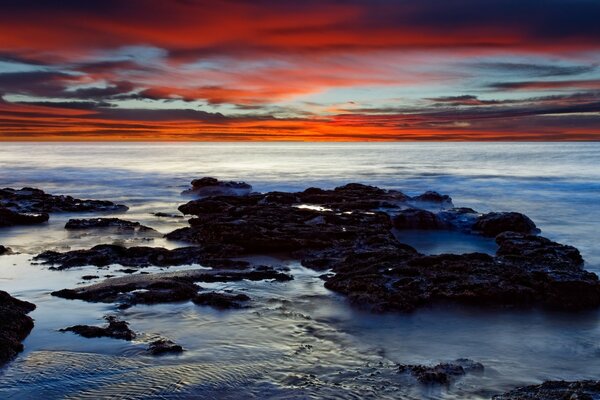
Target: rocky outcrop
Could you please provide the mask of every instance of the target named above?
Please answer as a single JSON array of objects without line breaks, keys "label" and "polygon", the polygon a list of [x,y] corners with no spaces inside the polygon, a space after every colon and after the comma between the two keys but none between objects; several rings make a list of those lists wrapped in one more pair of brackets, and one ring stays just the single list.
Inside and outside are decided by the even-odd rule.
[{"label": "rocky outcrop", "polygon": [[449,227],[445,222],[432,212],[426,210],[410,208],[398,212],[393,218],[393,224],[395,228],[403,230],[408,229],[431,230],[438,230],[445,229]]},{"label": "rocky outcrop", "polygon": [[12,250],[8,247],[6,247],[2,245],[0,245],[0,256],[3,255],[7,255],[12,254]]},{"label": "rocky outcrop", "polygon": [[428,385],[431,384],[449,384],[468,373],[475,373],[482,374],[485,368],[482,364],[469,359],[459,359],[451,363],[441,363],[434,366],[416,365],[410,365],[402,364],[398,365],[398,373],[410,373],[419,383]]},{"label": "rocky outcrop", "polygon": [[16,299],[12,297],[6,292],[0,290],[0,366],[11,360],[24,349],[21,342],[27,337],[33,328],[34,324],[32,318],[26,315],[35,309],[35,305],[31,303]]},{"label": "rocky outcrop", "polygon": [[443,205],[452,205],[452,201],[451,197],[447,195],[443,195],[437,192],[433,191],[428,191],[422,194],[411,198],[411,200],[419,202],[432,203]]},{"label": "rocky outcrop", "polygon": [[182,346],[170,340],[166,339],[159,339],[150,343],[148,347],[148,352],[153,355],[160,355],[169,353],[173,354],[174,353],[180,353],[184,351]]},{"label": "rocky outcrop", "polygon": [[45,213],[37,214],[32,214],[20,213],[9,209],[5,207],[0,207],[0,227],[4,227],[20,225],[32,225],[44,223],[48,221],[49,215]]},{"label": "rocky outcrop", "polygon": [[17,189],[8,188],[0,189],[0,206],[19,213],[41,213],[64,212],[90,212],[94,211],[98,212],[111,211],[125,211],[129,208],[109,201],[97,200],[84,200],[62,195],[54,195],[48,194],[39,189],[25,187],[27,188]]},{"label": "rocky outcrop", "polygon": [[113,316],[104,317],[109,324],[103,327],[84,325],[77,325],[62,329],[59,330],[62,332],[72,332],[86,338],[93,338],[108,337],[130,341],[134,339],[136,335],[129,327],[127,322],[117,320],[117,318]]},{"label": "rocky outcrop", "polygon": [[193,180],[191,183],[192,187],[189,189],[183,192],[183,194],[194,194],[202,197],[219,196],[244,196],[249,194],[252,190],[252,186],[244,182],[225,181],[221,181],[215,178],[209,177],[204,177],[202,178]]},{"label": "rocky outcrop", "polygon": [[238,294],[236,295],[223,293],[211,292],[205,292],[199,294],[192,300],[195,304],[200,305],[205,305],[213,307],[219,309],[235,309],[242,308],[244,303],[250,300],[249,296],[242,294]]},{"label": "rocky outcrop", "polygon": [[158,234],[158,232],[152,228],[143,225],[138,222],[129,221],[116,218],[92,218],[90,219],[71,219],[65,224],[65,229],[70,230],[83,230],[90,229],[109,228],[121,233],[149,233]]},{"label": "rocky outcrop", "polygon": [[572,381],[547,381],[542,384],[523,387],[513,390],[501,395],[494,396],[493,400],[594,400],[600,398],[600,381],[596,380]]},{"label": "rocky outcrop", "polygon": [[491,236],[493,237],[503,232],[511,231],[514,232],[530,234],[539,232],[534,222],[529,218],[523,214],[515,212],[491,212],[480,216],[475,222],[471,229],[474,231],[480,233],[485,236]]}]

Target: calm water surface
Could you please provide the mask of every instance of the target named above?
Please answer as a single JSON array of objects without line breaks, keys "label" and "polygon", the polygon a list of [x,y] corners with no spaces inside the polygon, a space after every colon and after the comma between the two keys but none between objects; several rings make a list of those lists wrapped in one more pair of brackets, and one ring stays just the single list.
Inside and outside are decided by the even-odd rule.
[{"label": "calm water surface", "polygon": [[[139,238],[69,233],[62,228],[72,214],[54,214],[46,226],[1,229],[0,242],[22,253],[0,258],[0,289],[39,305],[32,315],[37,325],[25,342],[26,352],[0,372],[0,398],[337,398],[480,399],[519,385],[550,379],[579,379],[600,377],[600,312],[570,314],[527,310],[478,309],[453,307],[424,309],[409,315],[397,314],[376,315],[349,306],[343,298],[325,290],[317,274],[300,266],[296,261],[265,258],[264,262],[289,266],[295,279],[289,283],[242,282],[201,285],[206,288],[244,290],[253,298],[253,308],[222,312],[188,303],[133,307],[119,312],[111,305],[62,300],[48,295],[53,290],[81,285],[81,276],[98,272],[92,267],[57,272],[29,262],[41,250],[86,248],[98,243],[149,244]],[[327,188],[354,181],[402,190],[411,196],[430,189],[452,195],[456,206],[472,207],[479,211],[508,210],[524,212],[534,220],[548,238],[577,246],[586,260],[586,268],[600,274],[600,143],[522,144],[363,144],[187,144],[5,144],[0,146],[0,187],[37,186],[51,193],[119,201],[131,206],[125,218],[139,221],[165,233],[185,225],[185,221],[152,217],[151,212],[172,212],[187,199],[179,195],[192,179],[203,176],[248,181],[258,191],[303,189],[312,185]],[[395,363],[436,363],[467,356],[487,366],[484,375],[467,377],[448,388],[420,388],[395,371]],[[416,233],[402,238],[425,253],[494,251],[494,243],[465,235]],[[128,321],[139,336],[133,343],[109,339],[85,339],[57,330],[78,323],[100,324],[105,314],[116,314]],[[181,355],[155,358],[145,355],[145,342],[157,336],[172,338],[188,350]],[[179,244],[155,238],[149,245],[175,247]],[[99,273],[110,274],[121,267],[113,266]]]}]

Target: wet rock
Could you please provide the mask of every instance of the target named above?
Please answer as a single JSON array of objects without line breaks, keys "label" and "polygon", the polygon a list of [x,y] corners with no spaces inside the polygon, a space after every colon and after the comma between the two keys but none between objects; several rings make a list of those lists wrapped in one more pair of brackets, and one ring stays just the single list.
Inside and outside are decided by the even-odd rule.
[{"label": "wet rock", "polygon": [[481,364],[468,359],[459,359],[451,363],[441,363],[434,366],[414,365],[408,365],[402,364],[398,366],[398,373],[410,373],[416,380],[422,384],[449,384],[453,382],[458,378],[463,376],[468,373],[472,372],[477,373],[482,373],[485,367]]},{"label": "wet rock", "polygon": [[129,267],[168,266],[182,265],[199,263],[206,258],[206,252],[200,247],[187,247],[170,250],[164,248],[152,247],[131,247],[127,248],[119,245],[97,245],[90,249],[69,251],[63,253],[52,251],[46,251],[33,258],[45,264],[54,265],[54,269],[60,270],[74,267],[90,265],[100,267],[115,264]]},{"label": "wet rock", "polygon": [[0,366],[11,360],[24,349],[21,342],[27,337],[33,328],[34,324],[32,318],[26,315],[35,309],[35,305],[31,303],[16,299],[11,296],[6,292],[0,290]]},{"label": "wet rock", "polygon": [[422,194],[411,198],[411,200],[415,201],[431,203],[450,205],[452,204],[452,200],[450,196],[446,195],[442,195],[437,192],[433,191],[428,191]]},{"label": "wet rock", "polygon": [[65,224],[65,229],[70,230],[80,230],[104,228],[111,228],[123,233],[132,233],[136,232],[145,233],[154,233],[158,234],[158,232],[152,228],[143,225],[138,222],[129,221],[116,218],[93,218],[89,219],[71,219]]},{"label": "wet rock", "polygon": [[166,339],[158,339],[158,340],[151,342],[148,347],[148,352],[153,355],[159,355],[169,353],[179,353],[183,352],[183,347],[170,340]]},{"label": "wet rock", "polygon": [[3,255],[7,255],[12,254],[12,250],[8,247],[6,247],[2,245],[0,245],[0,256]]},{"label": "wet rock", "polygon": [[495,236],[503,232],[509,231],[521,233],[540,233],[533,221],[523,214],[515,212],[492,212],[482,215],[477,219],[472,227],[473,231],[478,232],[486,236]]},{"label": "wet rock", "polygon": [[153,215],[157,217],[168,218],[181,219],[184,217],[181,215],[169,213],[160,212],[156,212],[151,215]]},{"label": "wet rock", "polygon": [[91,280],[97,279],[101,278],[97,275],[85,275],[80,278],[83,280]]},{"label": "wet rock", "polygon": [[3,227],[19,225],[29,225],[40,224],[48,221],[49,215],[45,213],[37,214],[32,214],[20,213],[0,206],[0,227]]},{"label": "wet rock", "polygon": [[132,274],[138,272],[138,270],[136,269],[130,268],[126,268],[124,269],[120,269],[115,272],[119,272],[127,274]]},{"label": "wet rock", "polygon": [[445,222],[432,212],[420,209],[411,208],[400,211],[394,216],[393,221],[394,227],[398,229],[412,229],[433,230],[444,229],[449,227]]},{"label": "wet rock", "polygon": [[[245,280],[251,280],[255,281],[264,280],[286,281],[291,280],[291,276],[271,268],[265,267],[245,271],[231,270],[233,271],[220,270],[212,271],[204,269],[142,275],[133,275],[108,279],[93,285],[71,289],[64,289],[50,293],[54,296],[69,299],[77,299],[92,302],[114,303],[118,302],[126,306],[138,304],[152,304],[185,301],[195,299],[200,288],[193,282],[227,282]],[[229,299],[235,301],[244,301],[241,297],[236,300]]]},{"label": "wet rock", "polygon": [[97,200],[84,200],[62,195],[54,195],[48,194],[39,189],[25,187],[27,188],[15,189],[10,188],[0,189],[0,207],[4,207],[19,213],[40,213],[63,212],[89,212],[94,211],[98,212],[111,211],[125,211],[129,208],[109,201]]},{"label": "wet rock", "polygon": [[523,387],[513,390],[501,395],[494,396],[493,400],[595,400],[600,398],[600,381],[596,380],[585,380],[581,381],[547,381],[542,384]]},{"label": "wet rock", "polygon": [[221,181],[215,178],[209,177],[205,177],[193,180],[191,183],[192,187],[182,193],[187,194],[193,194],[204,197],[217,196],[242,196],[247,195],[252,191],[252,186],[244,182],[225,181]]},{"label": "wet rock", "polygon": [[250,299],[247,295],[241,294],[234,295],[230,294],[221,293],[213,292],[206,292],[198,294],[192,301],[196,304],[201,305],[207,305],[215,308],[222,309],[238,309],[243,307],[242,303],[249,301]]},{"label": "wet rock", "polygon": [[117,320],[117,318],[113,316],[104,317],[108,323],[108,326],[103,327],[84,325],[76,325],[59,330],[62,332],[72,332],[77,334],[86,338],[91,338],[108,337],[130,341],[134,339],[136,335],[129,327],[127,322]]}]

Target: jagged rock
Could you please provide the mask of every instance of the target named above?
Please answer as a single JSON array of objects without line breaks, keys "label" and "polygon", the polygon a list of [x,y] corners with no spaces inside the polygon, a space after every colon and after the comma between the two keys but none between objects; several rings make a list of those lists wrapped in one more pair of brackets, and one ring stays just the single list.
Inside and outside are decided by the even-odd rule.
[{"label": "jagged rock", "polygon": [[97,200],[84,200],[62,195],[54,195],[48,194],[39,189],[25,187],[27,188],[17,189],[8,188],[0,189],[0,207],[4,207],[19,213],[40,213],[63,212],[114,211],[125,211],[129,208],[109,201]]},{"label": "jagged rock", "polygon": [[143,225],[138,222],[129,221],[116,218],[92,218],[90,219],[71,219],[65,224],[65,229],[70,230],[79,230],[103,228],[111,228],[115,229],[119,232],[134,233],[132,232],[150,233],[154,233],[158,234],[158,232],[152,228]]},{"label": "jagged rock", "polygon": [[411,198],[414,201],[426,202],[431,203],[451,205],[452,201],[451,197],[447,195],[442,195],[437,192],[433,191],[428,191],[422,194]]},{"label": "jagged rock", "polygon": [[49,215],[45,213],[37,214],[28,214],[16,212],[4,207],[0,207],[0,227],[3,227],[19,225],[29,225],[40,224],[48,221]]},{"label": "jagged rock", "polygon": [[34,324],[32,318],[26,315],[37,307],[34,304],[14,298],[4,291],[0,291],[0,366],[11,360],[24,349],[21,342],[27,337],[33,328]]},{"label": "jagged rock", "polygon": [[600,399],[600,381],[596,380],[585,380],[572,382],[566,381],[547,381],[542,384],[523,387],[513,390],[501,395],[497,395],[492,398],[495,400],[595,400]]},{"label": "jagged rock", "polygon": [[183,352],[183,347],[177,344],[170,340],[166,339],[158,339],[158,340],[151,342],[148,347],[148,352],[154,355],[159,355],[167,353],[179,353]]},{"label": "jagged rock", "polygon": [[84,325],[76,325],[59,330],[62,332],[72,332],[77,334],[86,338],[91,338],[108,337],[130,341],[134,339],[136,335],[129,327],[127,322],[117,320],[117,318],[113,316],[104,317],[108,323],[108,326],[103,327]]},{"label": "jagged rock", "polygon": [[423,384],[450,384],[458,378],[472,372],[477,373],[482,373],[485,367],[481,364],[468,359],[459,359],[451,363],[441,363],[434,366],[414,365],[406,365],[404,364],[398,365],[398,373],[409,373],[419,382]]},{"label": "jagged rock", "polygon": [[3,255],[5,255],[12,254],[12,250],[8,247],[6,247],[2,245],[0,245],[0,256]]},{"label": "jagged rock", "polygon": [[492,212],[483,215],[478,218],[472,227],[473,230],[487,236],[495,236],[503,232],[509,231],[528,234],[533,233],[540,233],[533,221],[523,214],[515,212]]},{"label": "jagged rock", "polygon": [[434,230],[444,229],[449,227],[445,222],[432,212],[420,209],[411,208],[400,211],[394,216],[393,221],[394,227],[398,229],[411,229]]},{"label": "jagged rock", "polygon": [[221,181],[215,178],[209,177],[205,177],[198,179],[196,179],[191,182],[192,188],[182,192],[185,194],[193,194],[204,197],[215,196],[242,196],[247,195],[252,191],[252,186],[244,182],[225,181]]},{"label": "jagged rock", "polygon": [[222,293],[212,292],[199,293],[192,301],[196,304],[201,305],[206,305],[214,307],[220,309],[235,309],[243,307],[241,303],[249,301],[250,299],[247,295],[241,294],[234,295]]}]

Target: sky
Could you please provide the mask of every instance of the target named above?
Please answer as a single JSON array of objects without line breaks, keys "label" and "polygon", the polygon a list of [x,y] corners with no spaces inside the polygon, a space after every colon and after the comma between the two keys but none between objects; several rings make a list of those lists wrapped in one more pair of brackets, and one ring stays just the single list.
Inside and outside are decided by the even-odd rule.
[{"label": "sky", "polygon": [[67,140],[192,140],[225,141],[250,140],[368,141],[385,140],[520,140],[525,141],[600,140],[600,0],[247,0],[55,0],[0,0],[0,141]]}]

